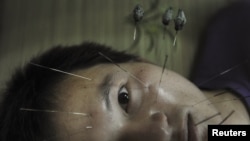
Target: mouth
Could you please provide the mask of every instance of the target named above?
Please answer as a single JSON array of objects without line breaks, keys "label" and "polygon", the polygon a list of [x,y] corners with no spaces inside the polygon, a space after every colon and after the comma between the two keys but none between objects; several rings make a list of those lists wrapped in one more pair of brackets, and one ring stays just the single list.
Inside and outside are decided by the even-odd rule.
[{"label": "mouth", "polygon": [[188,118],[188,124],[187,122],[188,128],[188,137],[187,141],[198,141],[197,132],[198,134],[197,129],[197,127],[196,127],[192,117],[189,113]]}]

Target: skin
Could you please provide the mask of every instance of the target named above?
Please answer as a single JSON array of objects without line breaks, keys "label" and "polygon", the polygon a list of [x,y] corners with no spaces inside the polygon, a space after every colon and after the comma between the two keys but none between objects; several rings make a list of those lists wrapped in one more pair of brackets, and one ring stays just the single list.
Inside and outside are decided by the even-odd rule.
[{"label": "skin", "polygon": [[[216,92],[209,92],[203,93],[191,83],[181,76],[169,70],[165,70],[162,79],[161,83],[159,83],[161,75],[162,68],[148,63],[124,63],[119,65],[133,75],[133,76],[112,64],[102,64],[83,70],[78,70],[73,73],[91,78],[93,79],[90,81],[70,76],[66,76],[64,80],[59,83],[56,90],[58,98],[58,110],[68,112],[86,113],[90,116],[56,113],[52,115],[52,120],[55,124],[55,130],[53,134],[48,140],[55,140],[66,141],[70,140],[75,141],[89,140],[94,141],[151,141],[155,140],[160,141],[203,141],[207,140],[207,125],[220,123],[228,112],[224,114],[222,107],[210,103],[210,99],[206,98],[206,94],[211,93],[216,94]],[[239,107],[243,114],[239,113],[240,119],[240,123],[244,124],[249,123],[249,118],[244,107],[240,102]],[[130,102],[121,104],[118,98],[119,95],[128,94]],[[229,121],[232,123],[239,123],[238,116],[233,115]],[[217,114],[214,118],[201,123],[198,122]],[[199,102],[205,99],[209,99],[203,102]],[[219,115],[219,112],[223,113]]]}]

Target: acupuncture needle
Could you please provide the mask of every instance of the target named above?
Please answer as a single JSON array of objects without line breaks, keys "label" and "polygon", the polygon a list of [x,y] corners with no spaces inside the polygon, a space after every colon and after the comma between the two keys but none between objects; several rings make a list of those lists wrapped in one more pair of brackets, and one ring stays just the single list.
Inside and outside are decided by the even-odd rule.
[{"label": "acupuncture needle", "polygon": [[77,77],[87,80],[93,80],[90,78],[86,77],[71,73],[57,69],[49,67],[34,63],[30,62],[29,64],[42,68],[54,71],[69,75],[76,77]]},{"label": "acupuncture needle", "polygon": [[52,113],[56,113],[69,114],[76,115],[89,117],[90,115],[86,113],[74,112],[68,112],[53,110],[42,109],[38,109],[24,108],[20,108],[21,111],[38,112]]},{"label": "acupuncture needle", "polygon": [[97,52],[100,53],[98,54],[102,56],[116,66],[123,71],[127,73],[133,78],[142,84],[146,87],[147,87],[146,84],[134,75],[128,71],[124,68],[122,67],[118,64],[113,61],[113,60],[102,53],[101,52]]}]

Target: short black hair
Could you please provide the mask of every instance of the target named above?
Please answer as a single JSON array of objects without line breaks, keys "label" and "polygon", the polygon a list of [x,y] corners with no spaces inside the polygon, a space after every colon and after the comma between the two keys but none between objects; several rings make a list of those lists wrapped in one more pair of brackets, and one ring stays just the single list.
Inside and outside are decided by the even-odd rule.
[{"label": "short black hair", "polygon": [[[3,100],[0,107],[0,140],[3,141],[17,140],[22,141],[31,141],[44,140],[45,135],[44,128],[50,129],[49,124],[45,124],[49,121],[47,113],[38,113],[23,111],[19,108],[48,109],[56,107],[53,102],[53,89],[63,76],[63,74],[51,70],[38,67],[27,63],[26,65],[16,70],[9,82],[8,80],[7,86],[3,93]],[[53,47],[47,51],[31,59],[31,63],[37,64],[48,67],[68,72],[71,72],[78,69],[84,69],[102,63],[111,63],[108,59],[100,55],[99,52],[111,58],[115,63],[132,62],[140,62],[142,61],[138,56],[129,54],[124,51],[114,51],[111,47],[91,42],[85,42],[79,45],[67,46],[59,46]]]}]

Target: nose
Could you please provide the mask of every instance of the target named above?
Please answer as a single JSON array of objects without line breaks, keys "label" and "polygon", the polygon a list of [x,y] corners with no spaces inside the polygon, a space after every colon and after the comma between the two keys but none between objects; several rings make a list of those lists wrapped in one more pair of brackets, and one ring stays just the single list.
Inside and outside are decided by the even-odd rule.
[{"label": "nose", "polygon": [[160,112],[158,112],[151,114],[151,116],[150,117],[152,121],[157,122],[167,122],[167,117],[164,113]]},{"label": "nose", "polygon": [[172,95],[171,95],[161,87],[160,88],[158,84],[153,84],[149,86],[148,89],[147,93],[144,95],[147,95],[145,99],[144,100],[144,108],[148,109],[151,114],[149,115],[152,115],[152,113],[157,113],[156,116],[157,118],[162,117],[167,118],[165,114],[161,114],[158,112],[162,111],[166,111],[164,113],[167,111],[166,107],[173,107],[174,101],[175,101]]},{"label": "nose", "polygon": [[118,136],[118,141],[169,141],[171,137],[172,133],[172,131],[169,127],[167,123],[167,117],[164,113],[160,112],[156,112],[147,117],[146,118],[134,121],[132,121],[129,125],[128,123],[124,129],[123,127],[123,129],[119,137]]},{"label": "nose", "polygon": [[169,91],[162,89],[159,85],[155,84],[156,85],[150,85],[148,92],[148,96],[145,100],[144,103],[145,103],[143,108],[148,109],[143,111],[147,114],[148,117],[149,115],[150,122],[154,123],[157,125],[164,125],[164,127],[171,128],[183,128],[187,116],[190,111],[190,108],[182,105],[182,103],[177,103],[176,99],[171,95]]},{"label": "nose", "polygon": [[170,129],[167,119],[168,121],[167,115],[162,112],[157,112],[155,113],[154,113],[150,115],[150,120],[152,121],[148,121],[151,123],[151,129],[160,130],[160,132],[162,132],[167,136],[171,135],[170,134]]},{"label": "nose", "polygon": [[146,114],[147,114],[149,120],[147,121],[150,122],[156,128],[158,128],[164,131],[164,133],[166,129],[169,129],[168,118],[167,112],[168,114],[167,108],[170,103],[169,104],[166,100],[162,99],[162,96],[160,96],[164,93],[158,85],[150,85],[148,92],[148,97],[146,101],[145,99],[145,103],[147,103],[145,109],[148,109]]}]

